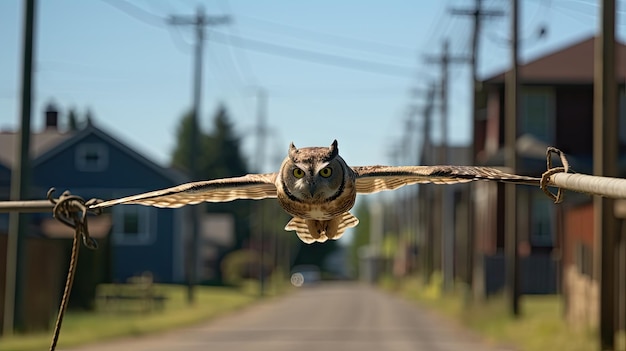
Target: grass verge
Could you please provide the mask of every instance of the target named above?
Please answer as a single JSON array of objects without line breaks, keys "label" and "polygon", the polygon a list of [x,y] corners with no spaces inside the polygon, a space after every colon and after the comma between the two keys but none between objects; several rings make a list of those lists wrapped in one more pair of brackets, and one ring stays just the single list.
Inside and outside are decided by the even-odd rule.
[{"label": "grass verge", "polygon": [[515,318],[508,313],[506,301],[502,296],[491,298],[484,302],[464,303],[464,295],[462,291],[447,293],[442,293],[438,279],[433,279],[433,284],[424,286],[417,277],[406,280],[399,284],[384,283],[383,286],[400,294],[409,300],[413,300],[440,313],[454,320],[475,331],[490,343],[511,346],[518,350],[525,351],[561,350],[576,351],[585,351],[598,349],[594,331],[588,329],[582,330],[573,329],[564,321],[561,298],[555,295],[545,296],[523,296],[520,302],[522,316]]},{"label": "grass verge", "polygon": [[[247,306],[258,300],[258,285],[247,283],[244,289],[198,286],[196,292],[196,302],[192,305],[188,305],[186,301],[186,287],[175,285],[157,285],[158,289],[168,297],[165,307],[162,311],[147,313],[78,312],[68,311],[64,319],[61,334],[59,339],[58,348],[66,348],[121,337],[147,334],[195,324]],[[21,351],[48,350],[53,331],[43,333],[16,335],[8,337],[0,337],[0,351]],[[274,290],[267,295],[277,294]]]}]

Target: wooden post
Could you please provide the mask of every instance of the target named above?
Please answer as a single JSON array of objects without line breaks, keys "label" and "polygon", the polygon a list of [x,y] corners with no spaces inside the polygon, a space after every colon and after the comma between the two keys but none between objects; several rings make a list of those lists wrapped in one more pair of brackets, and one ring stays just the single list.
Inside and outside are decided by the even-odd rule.
[{"label": "wooden post", "polygon": [[[10,197],[12,201],[23,200],[28,196],[30,177],[30,142],[31,124],[33,56],[36,0],[25,0],[24,25],[21,100],[21,125],[16,147],[17,152],[16,161],[12,168]],[[3,336],[11,335],[16,327],[23,327],[24,319],[23,313],[25,300],[23,296],[24,284],[25,279],[21,273],[23,264],[25,260],[24,253],[25,238],[27,221],[24,213],[12,212],[9,215],[9,232],[7,240],[7,248],[5,290],[3,328]]]},{"label": "wooden post", "polygon": [[[505,88],[506,94],[505,137],[505,164],[510,172],[515,173],[517,166],[516,148],[519,93],[518,68],[518,42],[519,0],[512,0],[512,45],[511,49],[512,59],[512,67],[506,78],[506,84]],[[518,249],[516,187],[514,184],[505,184],[505,222],[504,226],[505,234],[506,288],[511,314],[516,317],[520,315],[519,302],[520,291],[519,282],[519,260]]]},{"label": "wooden post", "polygon": [[[617,176],[617,132],[618,128],[617,111],[617,83],[615,73],[615,0],[601,0],[601,26],[600,35],[595,41],[594,120],[594,134],[593,167],[594,175],[609,176]],[[615,344],[615,286],[616,220],[613,213],[614,200],[609,198],[602,198],[595,196],[594,201],[594,233],[595,243],[594,276],[599,285],[599,345],[601,350],[614,350]]]}]

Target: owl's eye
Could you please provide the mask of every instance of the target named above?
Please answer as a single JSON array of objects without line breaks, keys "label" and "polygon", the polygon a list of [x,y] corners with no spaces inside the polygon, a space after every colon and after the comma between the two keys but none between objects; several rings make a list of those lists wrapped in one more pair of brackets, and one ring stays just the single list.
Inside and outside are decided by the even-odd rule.
[{"label": "owl's eye", "polygon": [[321,169],[319,173],[322,177],[326,178],[331,176],[332,172],[332,169],[330,167],[326,167],[322,169]]},{"label": "owl's eye", "polygon": [[298,168],[294,168],[293,173],[294,176],[299,179],[304,177],[305,173],[302,169]]}]

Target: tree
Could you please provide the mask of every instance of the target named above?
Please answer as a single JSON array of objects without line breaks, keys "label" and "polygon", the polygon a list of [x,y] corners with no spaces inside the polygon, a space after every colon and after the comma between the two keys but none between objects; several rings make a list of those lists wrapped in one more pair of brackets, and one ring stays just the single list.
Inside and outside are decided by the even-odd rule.
[{"label": "tree", "polygon": [[92,125],[92,124],[95,119],[95,117],[91,109],[89,108],[88,107],[85,113],[85,121],[87,125]]},{"label": "tree", "polygon": [[[189,141],[191,137],[192,127],[192,113],[188,112],[182,117],[177,129],[176,135],[177,137],[177,142],[173,151],[171,165],[182,170],[189,170],[189,163],[188,156],[190,153],[189,147],[190,149]],[[203,150],[199,150],[200,154],[199,159],[208,151]],[[201,140],[203,139],[201,133]]]},{"label": "tree", "polygon": [[235,135],[233,125],[230,121],[226,108],[222,105],[220,105],[213,122],[213,131],[207,137],[202,145],[209,151],[209,155],[204,161],[200,163],[201,174],[204,174],[211,179],[243,175],[247,172],[246,162],[242,156],[240,148],[241,139]]},{"label": "tree", "polygon": [[80,130],[87,126],[92,124],[95,119],[94,115],[91,109],[87,107],[86,111],[82,117],[80,116],[74,107],[70,107],[68,113],[68,129],[73,132]]},{"label": "tree", "polygon": [[[234,131],[234,127],[224,106],[220,104],[213,120],[213,125],[209,133],[199,131],[198,143],[200,146],[198,150],[194,150],[197,158],[199,179],[192,180],[204,180],[238,176],[243,175],[247,173],[246,163],[242,155],[240,147],[241,141]],[[192,114],[188,113],[183,116],[177,130],[177,143],[172,155],[172,166],[185,170],[189,170],[189,160],[190,148],[189,141],[192,131]],[[237,241],[240,245],[248,236],[248,229],[244,224],[248,219],[250,212],[250,201],[238,201],[225,203],[211,203],[206,206],[208,212],[232,213],[236,216],[237,226]]]},{"label": "tree", "polygon": [[[242,156],[240,146],[241,142],[240,138],[236,135],[225,106],[220,105],[214,117],[212,129],[209,133],[199,132],[199,143],[200,149],[195,151],[199,167],[198,171],[201,179],[212,179],[237,176],[247,173],[247,168],[245,160]],[[173,152],[172,159],[172,165],[178,168],[185,170],[189,170],[189,162],[190,146],[189,141],[191,137],[192,129],[192,114],[190,111],[183,116],[177,130],[177,143]]]},{"label": "tree", "polygon": [[[204,180],[238,176],[246,174],[247,170],[245,159],[242,155],[240,146],[241,140],[236,134],[226,108],[222,104],[216,112],[210,132],[198,131],[198,150],[193,150],[197,158],[199,179],[192,180]],[[220,203],[209,203],[203,206],[208,213],[228,213],[233,215],[235,220],[235,246],[232,250],[241,249],[250,236],[250,227],[249,220],[251,211],[250,207],[251,201],[240,200],[232,202]],[[177,129],[177,143],[173,151],[171,165],[184,171],[189,169],[190,139],[193,126],[192,113],[186,113],[182,118]],[[229,252],[222,251],[218,260],[218,267],[222,257]],[[218,273],[218,283],[221,283],[221,277]],[[221,272],[217,268],[216,272]]]},{"label": "tree", "polygon": [[70,131],[78,131],[79,129],[79,125],[77,113],[75,109],[76,108],[70,108],[68,114],[68,126]]}]

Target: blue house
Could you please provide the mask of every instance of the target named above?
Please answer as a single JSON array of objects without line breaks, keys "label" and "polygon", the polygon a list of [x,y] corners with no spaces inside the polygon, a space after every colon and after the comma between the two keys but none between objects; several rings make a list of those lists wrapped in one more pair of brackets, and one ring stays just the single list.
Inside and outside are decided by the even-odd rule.
[{"label": "blue house", "polygon": [[[86,199],[94,198],[107,199],[173,186],[186,181],[182,175],[172,170],[159,166],[92,123],[77,131],[60,131],[57,122],[58,112],[49,108],[46,114],[45,130],[31,136],[32,159],[31,198],[44,199],[49,188],[55,187],[59,193],[67,190]],[[114,207],[98,217],[90,217],[91,232],[96,236],[108,235],[110,246],[110,276],[113,281],[124,282],[128,278],[150,270],[157,282],[173,283],[183,281],[185,264],[184,249],[185,231],[183,218],[187,214],[185,209],[174,210],[132,205]],[[16,132],[0,132],[0,200],[8,198],[10,182],[10,170],[13,164]],[[35,231],[28,234],[52,237],[58,236],[59,226],[49,213],[33,216]],[[6,232],[7,222],[6,215],[0,217],[0,233]],[[64,228],[66,235],[72,235]]]}]

